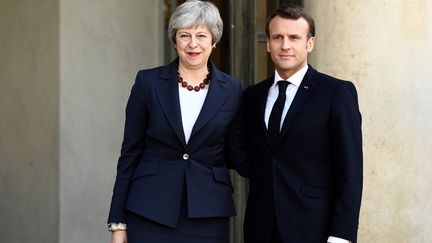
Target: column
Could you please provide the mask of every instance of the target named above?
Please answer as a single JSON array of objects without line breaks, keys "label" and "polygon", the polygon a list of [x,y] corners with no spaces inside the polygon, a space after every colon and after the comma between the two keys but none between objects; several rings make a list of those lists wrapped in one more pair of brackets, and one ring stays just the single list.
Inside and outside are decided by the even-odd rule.
[{"label": "column", "polygon": [[432,59],[430,52],[432,45],[432,4],[427,0],[408,1],[400,0],[368,0],[360,1],[348,0],[320,1],[304,0],[305,8],[311,11],[316,21],[317,32],[315,49],[311,57],[311,64],[321,71],[341,78],[353,81],[357,88],[363,117],[364,159],[364,189],[359,230],[359,242],[429,242],[432,238],[432,203],[432,148],[432,115],[431,111],[432,97],[432,70],[430,66]]}]

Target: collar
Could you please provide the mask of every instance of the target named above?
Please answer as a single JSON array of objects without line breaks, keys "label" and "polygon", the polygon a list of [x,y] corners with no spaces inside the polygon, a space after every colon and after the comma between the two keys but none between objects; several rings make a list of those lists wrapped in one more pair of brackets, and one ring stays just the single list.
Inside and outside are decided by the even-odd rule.
[{"label": "collar", "polygon": [[[302,81],[308,69],[308,65],[303,66],[300,70],[290,77],[285,81],[289,81],[292,84],[296,86],[300,86],[300,84]],[[283,80],[280,76],[276,69],[275,72],[273,84],[273,86],[277,86],[277,84],[276,83],[281,80]]]}]

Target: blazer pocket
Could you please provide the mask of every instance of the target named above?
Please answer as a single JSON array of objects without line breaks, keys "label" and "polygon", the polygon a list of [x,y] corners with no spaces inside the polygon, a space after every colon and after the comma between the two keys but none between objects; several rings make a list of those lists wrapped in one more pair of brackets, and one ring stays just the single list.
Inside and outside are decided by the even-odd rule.
[{"label": "blazer pocket", "polygon": [[141,177],[150,175],[154,175],[157,174],[158,170],[158,162],[153,162],[149,163],[143,163],[139,164],[137,168],[135,170],[132,177],[132,180],[134,180]]},{"label": "blazer pocket", "polygon": [[233,189],[231,181],[229,175],[228,170],[225,165],[221,167],[211,167],[212,171],[213,171],[214,179],[215,181],[226,185],[230,187],[233,192]]},{"label": "blazer pocket", "polygon": [[333,194],[328,190],[316,187],[304,185],[302,188],[301,192],[302,194],[303,195],[307,197],[321,199],[330,201],[333,200]]}]

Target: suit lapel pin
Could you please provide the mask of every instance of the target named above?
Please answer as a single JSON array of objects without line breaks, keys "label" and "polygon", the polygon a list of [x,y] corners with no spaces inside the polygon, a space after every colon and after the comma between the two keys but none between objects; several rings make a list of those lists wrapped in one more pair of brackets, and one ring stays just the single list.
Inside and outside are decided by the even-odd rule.
[{"label": "suit lapel pin", "polygon": [[305,90],[309,90],[309,86],[305,85],[304,88]]}]

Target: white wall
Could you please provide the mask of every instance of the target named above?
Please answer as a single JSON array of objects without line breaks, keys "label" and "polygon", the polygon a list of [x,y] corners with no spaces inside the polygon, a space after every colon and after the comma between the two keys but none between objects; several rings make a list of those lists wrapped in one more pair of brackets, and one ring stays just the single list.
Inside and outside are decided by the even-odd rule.
[{"label": "white wall", "polygon": [[60,242],[108,242],[109,235],[106,224],[117,160],[119,155],[124,123],[124,112],[127,99],[138,69],[153,67],[162,63],[161,49],[162,19],[161,1],[155,0],[148,1],[134,0],[121,1],[117,0],[60,0],[60,30],[61,34],[60,61],[60,210]]},{"label": "white wall", "polygon": [[26,1],[0,0],[0,7],[0,219],[1,231],[0,242],[58,242],[58,157],[59,77],[59,21],[58,4],[56,0]]}]

